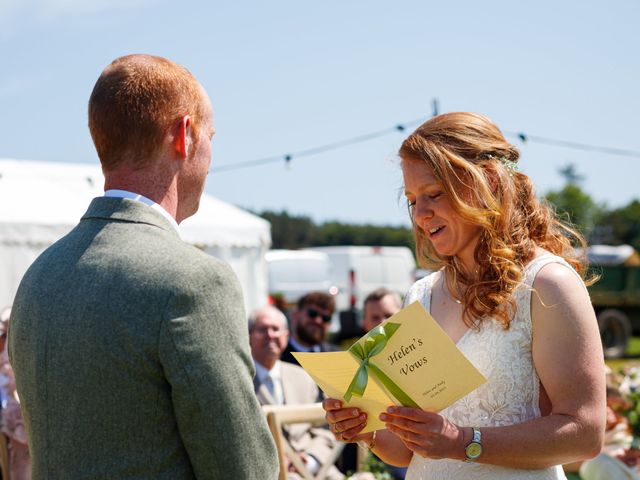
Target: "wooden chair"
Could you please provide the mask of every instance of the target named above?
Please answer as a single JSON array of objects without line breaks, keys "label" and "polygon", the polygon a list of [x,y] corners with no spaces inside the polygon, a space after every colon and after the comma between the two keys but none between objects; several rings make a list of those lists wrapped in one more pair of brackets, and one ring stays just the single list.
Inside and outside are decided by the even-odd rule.
[{"label": "wooden chair", "polygon": [[0,469],[2,476],[2,480],[10,480],[9,455],[8,439],[6,435],[0,432]]},{"label": "wooden chair", "polygon": [[265,414],[278,451],[280,467],[279,480],[287,480],[286,459],[288,458],[302,478],[306,480],[319,480],[324,479],[329,468],[333,465],[340,455],[344,447],[344,443],[337,442],[328,458],[315,475],[308,471],[304,463],[288,442],[283,430],[284,425],[299,423],[310,423],[316,425],[326,425],[325,414],[320,403],[302,405],[266,405],[262,407]]}]

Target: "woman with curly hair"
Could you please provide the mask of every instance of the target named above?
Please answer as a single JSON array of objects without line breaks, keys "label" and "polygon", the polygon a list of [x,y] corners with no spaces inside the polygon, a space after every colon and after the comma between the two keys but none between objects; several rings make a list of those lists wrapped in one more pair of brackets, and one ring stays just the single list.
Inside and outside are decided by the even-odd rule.
[{"label": "woman with curly hair", "polygon": [[592,457],[601,451],[605,421],[605,380],[603,354],[596,320],[585,285],[584,239],[575,231],[561,222],[550,207],[536,199],[531,180],[517,169],[519,154],[490,120],[481,115],[463,112],[439,115],[424,123],[402,143],[400,153],[405,192],[413,225],[419,262],[435,272],[413,284],[405,299],[405,304],[419,300],[466,356],[487,379],[484,385],[439,413],[393,406],[379,416],[386,424],[386,430],[360,435],[365,423],[357,409],[343,408],[340,399],[326,399],[324,405],[329,426],[339,440],[364,443],[387,463],[409,467],[406,479],[564,479],[561,464]]}]

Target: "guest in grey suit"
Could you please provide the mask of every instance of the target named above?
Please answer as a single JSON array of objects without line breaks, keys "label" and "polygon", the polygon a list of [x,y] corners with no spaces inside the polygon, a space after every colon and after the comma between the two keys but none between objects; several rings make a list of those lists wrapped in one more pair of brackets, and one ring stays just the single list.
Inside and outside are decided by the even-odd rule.
[{"label": "guest in grey suit", "polygon": [[33,264],[23,278],[14,303],[9,343],[29,437],[34,479],[275,479],[278,469],[276,450],[252,388],[254,368],[250,356],[241,289],[230,267],[181,241],[176,225],[196,212],[211,159],[211,140],[214,133],[211,105],[206,92],[186,69],[166,59],[144,55],[132,55],[116,59],[101,74],[89,100],[89,125],[105,177],[105,196],[94,199],[77,227],[47,250]]},{"label": "guest in grey suit", "polygon": [[[300,366],[278,360],[287,343],[288,337],[287,321],[283,313],[275,307],[269,306],[258,309],[249,317],[249,330],[251,350],[256,366],[257,374],[253,381],[257,397],[262,405],[293,404],[310,404],[320,401],[320,391],[311,377]],[[301,458],[311,472],[315,475],[329,457],[333,448],[338,442],[328,429],[306,423],[296,423],[285,427],[289,442],[294,450]],[[325,479],[340,480],[345,476],[333,465],[328,471]],[[295,471],[294,465],[289,465],[287,479],[294,480],[301,478]]]}]

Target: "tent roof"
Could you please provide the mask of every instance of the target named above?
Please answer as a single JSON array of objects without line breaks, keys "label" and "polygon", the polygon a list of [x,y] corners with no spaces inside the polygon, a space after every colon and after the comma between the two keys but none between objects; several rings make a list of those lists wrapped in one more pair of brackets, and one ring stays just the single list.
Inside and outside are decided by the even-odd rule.
[{"label": "tent roof", "polygon": [[609,245],[590,245],[587,250],[589,263],[599,265],[615,265],[626,264],[633,256],[637,254],[632,246],[628,245],[611,246]]},{"label": "tent roof", "polygon": [[[102,196],[104,179],[99,164],[76,164],[7,159],[0,159],[0,241],[5,242],[49,244],[58,239],[76,225],[93,197]],[[263,219],[205,193],[201,200],[199,211],[192,217],[185,220],[180,227],[182,237],[187,242],[202,246],[244,246],[271,245],[270,224]]]}]

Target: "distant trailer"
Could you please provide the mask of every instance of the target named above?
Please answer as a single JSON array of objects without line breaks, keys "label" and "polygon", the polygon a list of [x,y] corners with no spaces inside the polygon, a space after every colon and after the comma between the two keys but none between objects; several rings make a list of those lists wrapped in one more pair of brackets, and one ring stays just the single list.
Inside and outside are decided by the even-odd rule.
[{"label": "distant trailer", "polygon": [[633,335],[640,335],[640,255],[631,247],[627,245],[617,246],[595,245],[589,248],[588,255],[591,266],[591,272],[600,276],[599,280],[593,285],[588,288],[598,321],[604,352],[606,358],[619,358],[623,356],[628,346],[629,339]]}]

